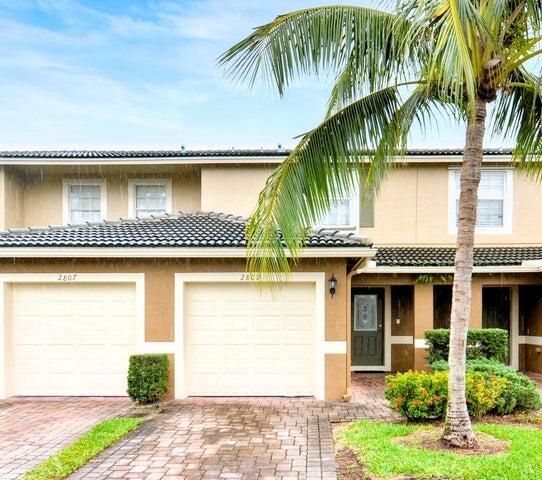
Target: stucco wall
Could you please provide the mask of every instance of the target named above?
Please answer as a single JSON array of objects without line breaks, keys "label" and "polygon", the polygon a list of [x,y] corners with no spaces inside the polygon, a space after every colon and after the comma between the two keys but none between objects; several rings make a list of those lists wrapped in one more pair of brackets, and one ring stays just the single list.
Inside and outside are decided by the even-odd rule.
[{"label": "stucco wall", "polygon": [[[448,233],[448,180],[449,164],[431,164],[425,165],[407,164],[392,171],[383,184],[375,203],[373,228],[362,228],[362,233],[371,238],[379,245],[402,244],[421,244],[430,245],[439,244],[454,245],[456,236]],[[503,243],[516,244],[541,243],[542,235],[542,223],[532,219],[542,217],[542,187],[518,171],[513,172],[513,205],[512,234],[476,234],[477,245]]]},{"label": "stucco wall", "polygon": [[0,201],[1,206],[0,211],[0,229],[8,228],[12,226],[23,226],[25,204],[24,191],[24,179],[14,171],[2,167],[0,171],[0,198],[4,201]]},{"label": "stucco wall", "polygon": [[160,166],[132,166],[130,167],[83,167],[75,169],[74,167],[48,167],[47,169],[29,168],[6,169],[4,184],[5,211],[4,220],[6,228],[16,227],[39,226],[64,223],[63,212],[63,179],[96,179],[105,180],[107,196],[107,219],[132,216],[128,210],[128,182],[132,179],[172,179],[172,211],[200,211],[200,173],[198,169],[184,166],[175,168]]},{"label": "stucco wall", "polygon": [[[174,274],[196,272],[245,272],[245,262],[241,260],[155,259],[121,259],[117,260],[97,259],[37,259],[33,260],[0,260],[0,273],[87,273],[91,272],[102,273],[145,273],[145,333],[146,341],[157,342],[170,342],[174,340]],[[325,296],[325,341],[347,341],[346,310],[346,263],[344,259],[331,259],[329,260],[303,260],[295,271],[312,272],[325,272],[327,280],[333,273],[338,281],[337,291],[332,300],[326,289]],[[347,391],[349,379],[349,372],[346,361],[346,354],[327,354],[325,368],[326,384],[326,399],[341,399]]]},{"label": "stucco wall", "polygon": [[233,166],[229,165],[218,167],[202,167],[201,176],[201,210],[229,213],[246,217],[250,215],[256,206],[259,194],[263,188],[268,178],[276,166]]}]

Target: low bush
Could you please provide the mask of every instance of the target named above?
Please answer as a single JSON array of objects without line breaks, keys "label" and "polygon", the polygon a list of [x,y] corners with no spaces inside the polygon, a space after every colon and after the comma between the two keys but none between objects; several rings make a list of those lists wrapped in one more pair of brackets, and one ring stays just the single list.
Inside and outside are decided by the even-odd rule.
[{"label": "low bush", "polygon": [[[387,387],[385,391],[385,395],[392,408],[400,413],[409,420],[419,420],[440,419],[445,417],[448,392],[448,373],[444,371],[436,372],[410,371],[409,372],[386,376]],[[507,384],[505,379],[492,375],[486,375],[480,372],[468,372],[466,382],[466,388],[467,404],[469,412],[472,416],[479,417],[489,412],[495,407]]]},{"label": "low bush", "polygon": [[[478,372],[483,374],[487,377],[493,375],[504,379],[507,383],[506,387],[497,401],[491,413],[502,415],[518,412],[537,410],[542,407],[542,401],[536,383],[531,380],[526,376],[498,362],[485,359],[478,359],[468,361],[466,366],[467,372]],[[433,370],[442,372],[448,370],[448,363],[444,361],[438,361],[432,364]]]},{"label": "low bush", "polygon": [[129,361],[128,378],[128,388],[127,393],[134,401],[140,404],[149,404],[162,400],[167,392],[168,386],[169,364],[167,354],[141,354],[131,356]]},{"label": "low bush", "polygon": [[[497,329],[486,328],[482,329],[469,329],[467,336],[467,359],[471,360],[483,358],[503,363],[505,362],[508,351],[508,331],[501,329]],[[450,332],[450,329],[434,329],[425,332],[425,337],[429,351],[427,359],[430,365],[440,360],[448,360]]]}]

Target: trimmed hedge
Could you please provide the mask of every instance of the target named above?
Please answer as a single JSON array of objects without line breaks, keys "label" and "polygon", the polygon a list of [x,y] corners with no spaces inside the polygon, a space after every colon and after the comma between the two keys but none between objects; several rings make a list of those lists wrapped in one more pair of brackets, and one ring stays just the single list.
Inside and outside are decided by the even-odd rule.
[{"label": "trimmed hedge", "polygon": [[[448,372],[442,371],[437,372],[410,371],[393,375],[386,376],[387,387],[385,391],[385,395],[392,408],[400,413],[409,420],[431,420],[444,418],[446,411],[448,391]],[[506,387],[507,383],[505,379],[492,375],[485,375],[479,372],[468,372],[466,379],[466,393],[468,410],[471,416],[480,417],[494,409]]]},{"label": "trimmed hedge", "polygon": [[[542,407],[542,401],[536,383],[524,375],[496,361],[484,359],[468,360],[466,368],[467,372],[478,372],[488,377],[492,375],[502,378],[506,381],[507,385],[491,412],[500,415],[504,415],[517,412],[537,410]],[[448,363],[444,361],[439,361],[432,365],[434,371],[448,371]]]},{"label": "trimmed hedge", "polygon": [[128,374],[128,387],[127,392],[134,402],[141,404],[148,404],[160,401],[165,397],[168,389],[169,362],[167,354],[140,354],[130,356]]},{"label": "trimmed hedge", "polygon": [[[494,360],[498,362],[505,363],[508,352],[508,331],[501,329],[469,329],[467,335],[467,360],[471,360],[484,358],[490,360]],[[425,332],[425,337],[427,344],[429,353],[427,359],[431,365],[438,361],[448,361],[450,333],[450,329],[434,329]]]}]

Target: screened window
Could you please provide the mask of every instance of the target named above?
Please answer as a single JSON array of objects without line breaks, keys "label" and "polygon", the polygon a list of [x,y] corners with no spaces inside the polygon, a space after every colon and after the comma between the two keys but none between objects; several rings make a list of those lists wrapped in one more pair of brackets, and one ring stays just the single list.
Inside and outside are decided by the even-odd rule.
[{"label": "screened window", "polygon": [[135,215],[138,217],[147,217],[151,215],[157,215],[164,214],[167,210],[167,189],[165,184],[154,184],[150,185],[135,185]]},{"label": "screened window", "polygon": [[103,219],[102,210],[102,189],[101,184],[84,184],[72,183],[68,185],[68,219],[69,223],[83,223],[89,221],[99,221]]},{"label": "screened window", "polygon": [[[487,170],[482,170],[478,193],[477,233],[506,233],[511,231],[512,191],[512,170],[485,169]],[[453,219],[453,226],[456,230],[458,221],[460,186],[460,170],[454,170],[450,173],[453,177],[453,199],[452,210],[450,214]]]}]

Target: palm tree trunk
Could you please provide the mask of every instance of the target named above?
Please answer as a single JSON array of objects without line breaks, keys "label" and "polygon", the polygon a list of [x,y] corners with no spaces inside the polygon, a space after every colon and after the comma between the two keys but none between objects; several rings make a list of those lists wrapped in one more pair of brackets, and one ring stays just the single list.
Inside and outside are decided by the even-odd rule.
[{"label": "palm tree trunk", "polygon": [[467,125],[466,141],[461,172],[457,243],[453,289],[449,358],[449,383],[448,406],[445,426],[441,439],[446,446],[475,449],[479,447],[467,410],[465,390],[466,347],[468,326],[471,312],[471,285],[473,265],[474,236],[477,214],[478,190],[481,174],[481,165],[483,157],[483,146],[486,112],[486,100],[477,99],[475,109],[475,114],[469,117]]}]

